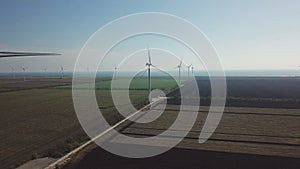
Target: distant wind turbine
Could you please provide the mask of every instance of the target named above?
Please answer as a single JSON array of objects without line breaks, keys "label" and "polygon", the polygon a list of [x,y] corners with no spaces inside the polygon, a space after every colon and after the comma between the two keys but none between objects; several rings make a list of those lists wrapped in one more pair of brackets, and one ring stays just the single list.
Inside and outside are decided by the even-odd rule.
[{"label": "distant wind turbine", "polygon": [[194,75],[194,67],[193,66],[191,67],[192,71],[192,75]]},{"label": "distant wind turbine", "polygon": [[26,71],[28,68],[29,67],[19,66],[22,70],[23,72],[23,81],[26,81],[26,74],[25,76]]},{"label": "distant wind turbine", "polygon": [[61,73],[60,79],[63,79],[64,75],[64,68],[61,64],[60,71],[60,75]]},{"label": "distant wind turbine", "polygon": [[113,78],[116,79],[116,73],[118,68],[116,64],[114,66]]},{"label": "distant wind turbine", "polygon": [[44,70],[44,75],[46,78],[47,74],[47,67],[46,67],[42,70]]},{"label": "distant wind turbine", "polygon": [[181,60],[179,65],[177,66],[178,70],[179,80],[179,84],[181,84],[181,74],[182,64],[182,60]]},{"label": "distant wind turbine", "polygon": [[192,65],[193,64],[191,64],[187,66],[188,70],[188,77],[190,77],[190,69]]},{"label": "distant wind turbine", "polygon": [[13,67],[10,65],[9,65],[11,69],[13,79],[15,79],[15,71],[14,67]]}]

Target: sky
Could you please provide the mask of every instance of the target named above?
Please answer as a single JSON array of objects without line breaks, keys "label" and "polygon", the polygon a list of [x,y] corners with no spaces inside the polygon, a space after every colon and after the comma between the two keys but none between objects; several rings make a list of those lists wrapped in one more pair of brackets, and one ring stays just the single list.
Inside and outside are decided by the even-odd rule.
[{"label": "sky", "polygon": [[[131,14],[145,12],[163,12],[178,16],[187,20],[197,26],[210,40],[215,47],[225,70],[254,70],[297,69],[300,64],[300,1],[294,0],[253,0],[249,1],[231,0],[221,1],[217,0],[205,1],[196,0],[192,1],[160,0],[147,1],[143,0],[104,1],[54,0],[41,1],[35,0],[22,1],[12,0],[2,0],[0,7],[0,51],[30,51],[55,52],[63,54],[57,57],[29,58],[0,58],[0,72],[10,72],[9,64],[14,67],[26,66],[32,72],[41,71],[47,66],[48,71],[59,71],[62,64],[66,71],[72,71],[80,50],[91,35],[104,25],[120,17]],[[157,44],[154,37],[146,37],[140,41],[134,40],[136,45],[146,40],[151,41],[152,46],[163,44],[164,38],[157,39]],[[169,63],[169,57],[151,55],[157,63]],[[106,65],[108,70],[114,66],[114,60],[109,60]],[[163,68],[167,69],[173,69],[177,62],[173,62]],[[87,61],[82,70],[86,69],[91,61]],[[194,68],[203,69],[201,65],[197,63]],[[183,58],[186,64],[193,62]],[[145,62],[141,59],[138,68]],[[121,50],[115,53],[123,54]]]}]

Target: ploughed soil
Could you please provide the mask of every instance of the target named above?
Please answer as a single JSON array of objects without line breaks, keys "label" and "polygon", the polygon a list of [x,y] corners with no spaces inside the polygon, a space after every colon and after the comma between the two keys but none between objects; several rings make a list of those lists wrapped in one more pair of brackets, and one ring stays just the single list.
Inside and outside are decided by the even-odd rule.
[{"label": "ploughed soil", "polygon": [[174,148],[167,152],[163,154],[153,157],[142,159],[132,159],[118,156],[110,153],[98,147],[90,150],[86,152],[81,152],[86,155],[83,157],[79,157],[71,163],[64,168],[67,169],[139,169],[181,169],[185,168],[190,169],[256,169],[298,169],[300,165],[300,158],[291,158],[276,156],[268,156],[248,154],[234,153],[211,151]]}]

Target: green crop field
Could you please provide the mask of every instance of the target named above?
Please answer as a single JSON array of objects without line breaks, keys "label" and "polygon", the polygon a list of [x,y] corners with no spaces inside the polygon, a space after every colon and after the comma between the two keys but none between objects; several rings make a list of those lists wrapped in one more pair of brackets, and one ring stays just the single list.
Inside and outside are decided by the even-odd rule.
[{"label": "green crop field", "polygon": [[[114,89],[125,89],[129,88],[125,85],[130,82],[129,89],[132,90],[147,90],[148,88],[148,79],[143,77],[137,78],[132,79],[131,82],[127,78],[121,77],[123,78],[114,79],[113,86]],[[164,91],[168,91],[176,87],[177,85],[176,81],[172,78],[168,77],[152,77],[151,79],[151,83],[152,89],[160,89]],[[98,90],[107,90],[111,89],[112,81],[100,81],[95,83],[95,89]],[[90,87],[94,84],[79,84],[74,87],[78,89],[92,88]],[[70,85],[66,86],[60,86],[56,88],[64,89],[73,88],[71,87],[73,86]]]},{"label": "green crop field", "polygon": [[[82,143],[88,139],[81,127],[77,119],[75,111],[73,107],[71,85],[65,85],[70,83],[70,79],[57,80],[54,82],[47,80],[56,87],[44,87],[41,81],[31,78],[30,81],[22,82],[22,86],[23,90],[7,90],[7,87],[14,89],[12,85],[4,86],[0,90],[0,110],[1,114],[0,125],[1,129],[0,134],[2,140],[0,144],[0,168],[13,168],[31,159],[45,156],[54,157],[59,157]],[[111,81],[106,79],[96,82],[96,96],[101,112],[110,124],[114,124],[124,118],[117,111],[111,97]],[[138,109],[147,104],[147,78],[135,78],[131,81],[129,93],[132,105]],[[165,91],[168,91],[176,87],[176,82],[171,78],[158,78],[152,78],[152,88],[158,88]],[[121,92],[121,98],[126,89],[125,84],[128,79],[124,78],[115,79],[117,92]],[[75,87],[81,89],[90,88],[90,84],[80,84]],[[34,86],[41,87],[40,89],[34,89]],[[62,84],[65,86],[60,86]]]}]

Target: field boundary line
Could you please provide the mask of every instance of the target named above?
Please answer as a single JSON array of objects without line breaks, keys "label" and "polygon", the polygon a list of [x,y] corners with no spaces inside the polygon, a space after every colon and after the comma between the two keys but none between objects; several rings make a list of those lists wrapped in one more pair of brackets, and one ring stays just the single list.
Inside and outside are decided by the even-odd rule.
[{"label": "field boundary line", "polygon": [[[91,144],[92,143],[96,140],[103,136],[113,129],[117,127],[132,117],[136,115],[147,108],[158,103],[162,101],[164,99],[158,99],[146,105],[140,109],[124,119],[114,125],[108,129],[101,133],[97,136],[90,140],[78,147],[73,150],[57,160],[46,167],[43,169],[56,169],[63,166],[68,163],[68,162],[71,158],[74,155],[84,148]],[[166,96],[175,91],[183,87],[186,84],[182,84],[172,89],[167,93],[165,94]]]},{"label": "field boundary line", "polygon": [[[72,155],[74,155],[81,150],[86,147],[90,144],[94,142],[96,140],[103,136],[113,129],[117,127],[123,123],[144,110],[149,107],[158,103],[164,99],[158,99],[148,104],[137,111],[129,116],[125,118],[108,129],[101,133],[99,135],[88,141],[82,145],[73,150],[62,157],[53,163],[46,167],[44,168],[47,169],[56,169],[57,167],[65,165],[68,161],[69,160],[70,160]],[[171,92],[177,89],[179,88],[175,88],[175,89],[171,91]]]}]

